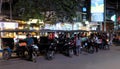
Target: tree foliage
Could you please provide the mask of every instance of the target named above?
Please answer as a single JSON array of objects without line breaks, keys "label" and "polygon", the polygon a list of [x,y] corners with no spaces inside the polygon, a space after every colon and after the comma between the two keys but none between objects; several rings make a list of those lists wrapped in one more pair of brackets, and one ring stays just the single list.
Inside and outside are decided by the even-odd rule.
[{"label": "tree foliage", "polygon": [[26,20],[27,19],[32,18],[36,18],[43,19],[43,20],[48,22],[49,20],[49,22],[64,21],[69,21],[71,22],[73,18],[74,17],[76,16],[76,12],[78,9],[79,3],[80,5],[80,0],[18,0],[17,4],[16,2],[14,9],[15,7],[14,11],[17,12],[18,15],[22,18]]}]

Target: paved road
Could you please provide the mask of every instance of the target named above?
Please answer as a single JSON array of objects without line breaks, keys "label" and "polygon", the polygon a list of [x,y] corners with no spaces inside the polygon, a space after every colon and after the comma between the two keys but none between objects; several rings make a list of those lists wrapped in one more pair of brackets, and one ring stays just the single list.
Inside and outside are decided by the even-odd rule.
[{"label": "paved road", "polygon": [[112,46],[110,50],[102,50],[97,53],[91,54],[80,54],[80,56],[74,56],[71,58],[64,56],[60,54],[56,54],[56,56],[54,60],[50,61],[43,59],[45,58],[41,56],[39,57],[37,62],[35,63],[23,60],[18,59],[20,58],[10,59],[9,61],[1,60],[0,58],[0,69],[120,69],[120,46]]}]

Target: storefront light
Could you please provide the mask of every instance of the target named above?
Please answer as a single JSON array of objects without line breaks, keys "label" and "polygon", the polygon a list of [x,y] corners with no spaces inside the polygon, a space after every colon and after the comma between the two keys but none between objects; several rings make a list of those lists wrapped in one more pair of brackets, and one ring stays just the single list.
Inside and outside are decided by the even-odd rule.
[{"label": "storefront light", "polygon": [[86,26],[88,24],[90,23],[87,21],[85,21]]},{"label": "storefront light", "polygon": [[43,24],[44,23],[43,20],[37,19],[29,19],[29,21],[27,21],[27,24],[36,23],[39,21],[39,24]]}]

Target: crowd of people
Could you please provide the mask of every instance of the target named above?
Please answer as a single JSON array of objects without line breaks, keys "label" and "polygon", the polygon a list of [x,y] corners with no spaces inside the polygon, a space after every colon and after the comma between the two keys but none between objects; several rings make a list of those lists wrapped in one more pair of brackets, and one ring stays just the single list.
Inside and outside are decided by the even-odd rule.
[{"label": "crowd of people", "polygon": [[[113,42],[114,35],[110,33],[110,34],[103,32],[96,32],[92,33],[94,32],[90,33],[87,32],[81,33],[82,32],[78,33],[64,33],[58,34],[56,37],[55,34],[53,31],[52,34],[47,35],[49,36],[45,36],[42,38],[41,39],[42,35],[40,38],[32,37],[32,35],[31,34],[27,34],[25,39],[23,40],[25,41],[18,40],[15,45],[16,47],[16,48],[18,55],[20,54],[18,53],[19,51],[23,51],[28,50],[29,59],[27,60],[31,60],[32,59],[33,45],[39,46],[38,47],[40,53],[39,53],[40,55],[42,51],[47,52],[48,52],[49,49],[48,49],[51,43],[55,43],[55,47],[56,47],[54,51],[57,53],[62,53],[63,55],[63,52],[68,51],[70,49],[74,50],[73,51],[73,54],[77,56],[78,56],[83,52],[92,53],[99,52],[99,50],[103,50],[110,49],[109,46],[112,45],[112,40]],[[21,44],[22,43],[21,46],[20,47],[20,42]],[[21,42],[25,42],[26,43],[23,43]],[[65,44],[68,43],[68,45]],[[68,47],[71,46],[71,48]]]}]

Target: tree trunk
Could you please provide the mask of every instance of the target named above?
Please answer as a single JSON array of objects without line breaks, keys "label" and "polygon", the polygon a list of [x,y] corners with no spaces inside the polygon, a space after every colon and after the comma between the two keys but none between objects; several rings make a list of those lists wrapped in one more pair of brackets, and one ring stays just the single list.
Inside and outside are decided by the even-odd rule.
[{"label": "tree trunk", "polygon": [[10,19],[12,22],[12,0],[10,0]]},{"label": "tree trunk", "polygon": [[0,15],[2,12],[2,0],[0,0]]}]

